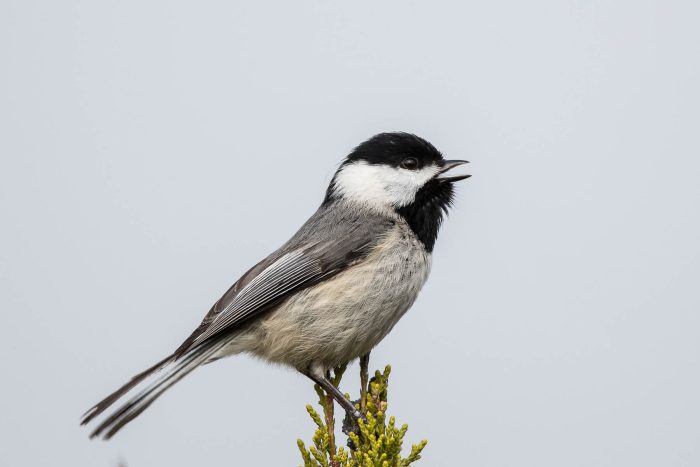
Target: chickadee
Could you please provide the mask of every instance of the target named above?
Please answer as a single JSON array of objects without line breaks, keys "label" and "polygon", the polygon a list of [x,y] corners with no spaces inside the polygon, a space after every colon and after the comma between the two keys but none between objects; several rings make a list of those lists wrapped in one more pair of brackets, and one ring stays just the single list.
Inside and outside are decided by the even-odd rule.
[{"label": "chickadee", "polygon": [[328,188],[322,205],[289,241],[243,275],[214,305],[197,328],[173,353],[141,373],[89,410],[81,420],[85,425],[119,401],[120,405],[94,429],[91,436],[108,439],[141,413],[164,392],[199,366],[227,356],[247,352],[268,361],[293,367],[324,388],[351,415],[359,417],[360,413],[328,379],[328,370],[367,354],[384,338],[414,302],[429,274],[433,248],[444,216],[453,199],[453,182],[465,179],[470,175],[448,176],[444,173],[468,161],[445,160],[437,149],[424,139],[408,133],[383,133],[363,142],[341,163]]}]

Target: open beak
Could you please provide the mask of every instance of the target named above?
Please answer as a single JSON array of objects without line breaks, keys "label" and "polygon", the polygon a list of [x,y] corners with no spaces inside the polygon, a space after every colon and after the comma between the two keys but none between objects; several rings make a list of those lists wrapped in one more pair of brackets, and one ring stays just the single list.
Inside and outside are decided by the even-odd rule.
[{"label": "open beak", "polygon": [[437,180],[445,182],[453,182],[463,180],[472,176],[470,175],[460,175],[449,177],[439,176],[445,173],[458,166],[469,163],[468,161],[462,160],[446,160],[444,164],[441,168],[438,174]]}]

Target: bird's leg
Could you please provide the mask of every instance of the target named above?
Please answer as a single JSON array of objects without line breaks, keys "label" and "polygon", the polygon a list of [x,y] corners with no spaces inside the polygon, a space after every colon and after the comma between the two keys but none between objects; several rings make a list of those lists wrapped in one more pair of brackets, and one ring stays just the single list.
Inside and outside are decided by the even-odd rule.
[{"label": "bird's leg", "polygon": [[326,377],[326,373],[316,365],[311,365],[309,368],[304,374],[311,379],[335,399],[347,413],[351,414],[354,418],[361,418],[362,416],[361,412],[357,410],[352,402],[345,398],[344,394]]},{"label": "bird's leg", "polygon": [[[370,353],[368,353],[360,357],[360,378],[361,386],[359,404],[362,418],[366,421],[368,385],[368,369]],[[349,436],[351,432],[359,436],[360,436],[360,428],[357,418],[356,418],[347,414],[343,421],[342,428],[343,433]],[[353,452],[357,449],[351,437],[348,437],[347,445]]]}]

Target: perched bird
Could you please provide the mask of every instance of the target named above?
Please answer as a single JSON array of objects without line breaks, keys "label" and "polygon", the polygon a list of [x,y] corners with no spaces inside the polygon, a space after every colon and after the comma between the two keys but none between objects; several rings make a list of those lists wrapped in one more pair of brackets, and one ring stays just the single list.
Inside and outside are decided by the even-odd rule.
[{"label": "perched bird", "polygon": [[470,175],[448,176],[446,172],[468,161],[445,160],[437,149],[423,138],[407,133],[381,133],[360,144],[342,162],[330,183],[321,206],[290,240],[243,275],[214,305],[191,335],[174,352],[141,373],[93,407],[83,416],[82,424],[87,424],[116,403],[120,403],[94,430],[90,436],[108,439],[142,412],[164,392],[199,366],[230,355],[250,353],[267,361],[291,366],[324,388],[352,416],[359,417],[360,413],[328,379],[328,370],[367,354],[385,337],[414,302],[429,274],[433,249],[443,218],[453,201],[454,182],[465,179]]}]

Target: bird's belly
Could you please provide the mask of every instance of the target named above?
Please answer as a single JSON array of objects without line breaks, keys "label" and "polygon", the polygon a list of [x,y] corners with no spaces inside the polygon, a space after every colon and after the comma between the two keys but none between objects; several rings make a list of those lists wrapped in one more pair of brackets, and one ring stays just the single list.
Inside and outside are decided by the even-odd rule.
[{"label": "bird's belly", "polygon": [[328,280],[290,297],[260,323],[256,331],[256,343],[252,352],[267,360],[305,369],[312,363],[320,363],[328,367],[336,366],[354,359],[368,352],[381,341],[414,302],[429,273],[431,257],[422,246],[412,242],[408,244],[403,236],[403,242],[389,242],[393,247],[381,247],[365,260]]}]

